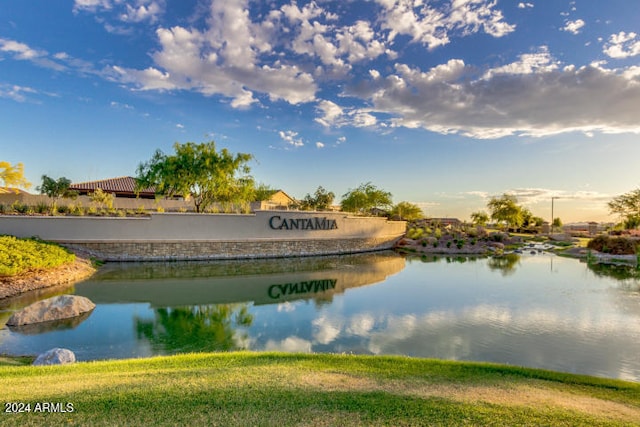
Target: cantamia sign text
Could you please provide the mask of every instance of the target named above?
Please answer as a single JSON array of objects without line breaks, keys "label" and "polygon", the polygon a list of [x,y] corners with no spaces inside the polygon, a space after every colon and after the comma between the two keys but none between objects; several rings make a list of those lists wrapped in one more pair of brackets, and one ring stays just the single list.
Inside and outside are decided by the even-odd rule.
[{"label": "cantamia sign text", "polygon": [[269,225],[271,229],[282,230],[328,230],[339,229],[335,220],[324,217],[298,218],[285,218],[283,219],[279,216],[272,216],[269,220]]},{"label": "cantamia sign text", "polygon": [[323,279],[321,280],[314,280],[291,283],[279,284],[271,285],[268,289],[268,294],[271,299],[276,299],[303,294],[317,293],[329,291],[335,289],[337,281],[337,279]]}]

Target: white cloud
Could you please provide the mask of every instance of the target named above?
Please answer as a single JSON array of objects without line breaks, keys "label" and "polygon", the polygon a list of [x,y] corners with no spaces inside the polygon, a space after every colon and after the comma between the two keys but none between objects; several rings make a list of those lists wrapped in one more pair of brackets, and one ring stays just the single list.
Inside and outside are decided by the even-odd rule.
[{"label": "white cloud", "polygon": [[635,32],[631,32],[627,33],[623,31],[617,34],[613,34],[609,37],[609,41],[604,45],[603,52],[611,58],[620,59],[638,55],[640,54],[640,40]]},{"label": "white cloud", "polygon": [[585,23],[582,19],[578,19],[574,21],[567,21],[566,25],[561,29],[564,31],[569,32],[575,35],[580,33],[580,30],[584,27]]},{"label": "white cloud", "polygon": [[[637,107],[640,103],[640,76],[631,69],[606,69],[601,63],[581,67],[563,66],[552,57],[544,46],[538,53],[521,55],[518,61],[488,70],[477,77],[478,71],[456,58],[425,71],[397,63],[395,72],[376,80],[361,82],[345,90],[348,95],[361,98],[372,105],[367,110],[370,114],[391,116],[389,123],[394,127],[421,128],[443,134],[456,133],[477,138],[497,138],[510,135],[542,136],[569,132],[640,133],[640,124],[637,119]],[[341,125],[340,120],[336,118],[336,125]]]},{"label": "white cloud", "polygon": [[515,26],[505,22],[501,11],[494,9],[496,2],[489,0],[453,0],[448,7],[437,9],[431,7],[421,0],[377,0],[384,10],[381,17],[382,23],[382,28],[389,31],[389,41],[394,40],[397,35],[406,35],[411,37],[414,42],[418,42],[424,45],[430,50],[449,43],[451,33],[468,35],[482,31],[494,37],[501,37],[513,31]]},{"label": "white cloud", "polygon": [[32,48],[27,44],[12,40],[0,38],[0,52],[4,52],[12,55],[13,59],[32,62],[42,67],[52,69],[56,71],[63,71],[66,69],[65,65],[56,60],[55,55],[53,58],[45,51]]},{"label": "white cloud", "polygon": [[[157,21],[158,17],[164,13],[165,5],[165,0],[135,0],[127,2],[120,0],[75,0],[73,8],[73,13],[79,13],[80,11],[92,13],[111,12],[116,12],[117,19],[122,22],[131,23],[138,23],[146,21],[153,23]],[[105,22],[105,27],[108,31],[115,30],[118,34],[122,29]]]},{"label": "white cloud", "polygon": [[317,143],[315,144],[317,148],[321,149],[325,147],[325,144],[323,142],[317,141],[319,142],[315,142]]},{"label": "white cloud", "polygon": [[[585,202],[605,202],[610,200],[612,196],[608,194],[591,191],[580,190],[576,191],[557,190],[542,188],[512,188],[504,191],[504,193],[512,195],[517,198],[519,203],[526,205],[531,205],[539,203],[549,203],[552,197],[562,200],[579,200]],[[482,195],[483,198],[488,200],[491,196],[488,192],[471,191],[463,194],[474,195]]]},{"label": "white cloud", "polygon": [[4,84],[0,83],[0,98],[4,98],[11,99],[18,102],[23,102],[27,101],[27,95],[39,93],[35,89],[28,87],[23,86],[15,85]]},{"label": "white cloud", "polygon": [[158,17],[164,12],[164,8],[158,1],[138,1],[136,6],[132,6],[126,3],[126,10],[120,14],[120,20],[126,22],[132,22],[136,23],[146,21],[153,23],[157,21]]},{"label": "white cloud", "polygon": [[279,135],[282,140],[289,145],[293,146],[294,147],[300,147],[304,145],[302,138],[298,138],[298,133],[290,130],[286,131],[279,131]]},{"label": "white cloud", "polygon": [[312,101],[317,88],[312,76],[295,65],[283,64],[280,60],[261,63],[261,54],[270,55],[272,47],[269,41],[268,24],[278,15],[270,15],[261,23],[254,23],[249,18],[247,0],[222,1],[214,0],[211,4],[208,28],[203,31],[193,28],[189,29],[177,26],[170,29],[161,28],[156,31],[161,48],[152,55],[155,65],[143,71],[121,67],[114,67],[122,82],[132,84],[141,90],[193,90],[208,96],[221,95],[231,99],[231,105],[236,108],[245,108],[256,102],[255,92],[267,94],[272,101],[284,100],[292,104]]},{"label": "white cloud", "polygon": [[523,9],[528,8],[532,8],[535,6],[531,3],[524,3],[520,2],[518,5],[518,8]]},{"label": "white cloud", "polygon": [[321,113],[321,117],[316,118],[315,121],[321,124],[326,127],[335,126],[344,113],[342,108],[333,102],[326,100],[321,100],[318,104],[317,111]]},{"label": "white cloud", "polygon": [[111,0],[75,0],[73,9],[74,13],[76,13],[81,10],[89,11],[94,12],[99,9],[106,9],[108,10],[112,8],[112,4]]}]

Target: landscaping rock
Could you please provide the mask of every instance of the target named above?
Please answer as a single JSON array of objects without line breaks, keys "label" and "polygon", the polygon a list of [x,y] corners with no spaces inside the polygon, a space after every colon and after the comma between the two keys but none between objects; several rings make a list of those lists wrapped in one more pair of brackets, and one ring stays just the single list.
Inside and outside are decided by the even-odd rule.
[{"label": "landscaping rock", "polygon": [[54,348],[44,353],[40,354],[33,363],[34,366],[51,365],[66,364],[75,363],[76,359],[75,355],[71,350],[60,348]]},{"label": "landscaping rock", "polygon": [[95,304],[85,297],[70,295],[61,295],[37,302],[26,307],[22,310],[12,315],[7,322],[7,326],[18,326],[71,318],[78,316],[91,311],[95,308]]}]

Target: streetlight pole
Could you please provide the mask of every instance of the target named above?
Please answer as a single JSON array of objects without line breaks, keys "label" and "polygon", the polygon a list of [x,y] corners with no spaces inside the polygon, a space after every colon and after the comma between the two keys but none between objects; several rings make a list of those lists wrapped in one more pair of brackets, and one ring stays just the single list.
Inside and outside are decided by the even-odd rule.
[{"label": "streetlight pole", "polygon": [[551,224],[550,231],[551,229],[551,234],[553,234],[554,220],[554,200],[559,198],[560,197],[552,196],[551,199],[552,203],[551,206]]}]

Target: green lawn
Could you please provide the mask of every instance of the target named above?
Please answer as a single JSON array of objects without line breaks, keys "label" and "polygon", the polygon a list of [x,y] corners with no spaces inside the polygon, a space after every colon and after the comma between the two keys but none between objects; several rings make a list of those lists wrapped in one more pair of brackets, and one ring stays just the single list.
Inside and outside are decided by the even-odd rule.
[{"label": "green lawn", "polygon": [[[640,384],[490,364],[453,362],[410,358],[337,355],[304,355],[238,352],[214,354],[194,354],[144,359],[83,363],[56,367],[0,366],[1,399],[4,410],[7,402],[31,403],[32,413],[1,414],[0,425],[40,426],[45,425],[278,425],[334,426],[377,425],[401,426],[406,425],[640,425]],[[55,413],[44,412],[35,413],[34,408],[42,409],[42,402],[50,402],[59,409],[73,407],[73,412]]]}]

